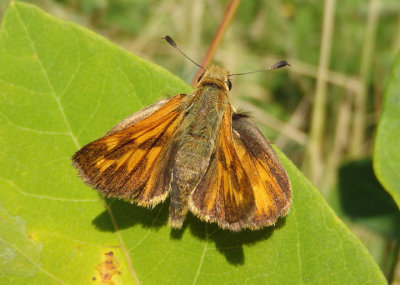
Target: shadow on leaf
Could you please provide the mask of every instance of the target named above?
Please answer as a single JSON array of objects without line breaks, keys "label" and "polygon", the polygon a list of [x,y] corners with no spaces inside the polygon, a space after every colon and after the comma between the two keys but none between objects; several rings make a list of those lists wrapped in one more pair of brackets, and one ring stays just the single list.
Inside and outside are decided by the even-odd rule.
[{"label": "shadow on leaf", "polygon": [[275,229],[282,227],[285,223],[285,218],[278,220],[274,227],[267,227],[263,229],[254,231],[249,230],[245,230],[238,232],[233,232],[219,228],[218,224],[212,223],[212,224],[200,221],[199,219],[190,215],[188,222],[191,231],[194,236],[205,241],[213,241],[218,251],[223,254],[228,262],[234,265],[242,265],[245,263],[244,246],[250,246],[267,239],[271,237]]},{"label": "shadow on leaf", "polygon": [[[285,223],[285,218],[280,218],[274,227],[267,227],[261,230],[254,231],[248,230],[244,230],[240,232],[233,232],[219,228],[217,224],[213,223],[212,224],[201,221],[196,217],[189,213],[184,223],[183,227],[179,230],[171,229],[170,238],[180,240],[188,228],[194,236],[206,242],[214,242],[217,250],[224,255],[226,259],[230,264],[237,265],[242,265],[245,263],[244,246],[250,246],[264,240],[268,239],[272,236],[274,229],[282,227]],[[139,224],[144,227],[158,229],[168,224],[169,200],[156,206],[154,209],[143,208],[121,200],[110,199],[106,199],[120,230],[132,227]],[[115,232],[115,228],[108,211],[106,209],[91,222],[101,231],[106,231]]]},{"label": "shadow on leaf", "polygon": [[374,173],[371,158],[350,161],[340,167],[339,174],[339,187],[340,201],[343,213],[354,221],[358,222],[391,238],[396,238],[400,230],[400,215],[397,207],[391,196],[385,190],[380,184]]},{"label": "shadow on leaf", "polygon": [[[151,209],[138,206],[122,200],[112,199],[106,199],[113,215],[117,222],[119,229],[124,229],[132,227],[139,224],[146,228],[153,228],[158,229],[167,224],[168,216],[168,203],[162,203]],[[115,228],[112,222],[109,212],[105,210],[92,221],[96,228],[102,231],[106,231],[115,232]]]}]

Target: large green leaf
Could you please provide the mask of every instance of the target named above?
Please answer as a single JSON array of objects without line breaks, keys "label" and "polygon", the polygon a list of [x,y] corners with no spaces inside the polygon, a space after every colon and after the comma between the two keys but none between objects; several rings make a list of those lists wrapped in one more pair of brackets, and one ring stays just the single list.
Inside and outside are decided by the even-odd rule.
[{"label": "large green leaf", "polygon": [[2,24],[0,38],[0,180],[0,283],[37,284],[95,284],[107,277],[118,283],[130,284],[136,282],[152,284],[266,283],[271,284],[386,284],[385,279],[365,248],[336,216],[318,192],[287,158],[279,152],[293,185],[293,203],[290,214],[274,227],[259,231],[234,233],[222,230],[212,224],[206,224],[193,217],[188,218],[182,231],[174,231],[167,225],[168,207],[167,202],[150,211],[118,200],[104,200],[80,181],[71,165],[70,156],[86,143],[99,137],[121,119],[165,95],[189,91],[190,87],[171,74],[157,66],[124,51],[92,33],[75,25],[60,21],[29,5],[14,2],[8,9]]},{"label": "large green leaf", "polygon": [[400,52],[395,61],[390,79],[385,91],[383,109],[379,123],[375,142],[374,155],[374,167],[377,177],[384,187],[392,196],[398,207],[400,208],[400,127]]}]

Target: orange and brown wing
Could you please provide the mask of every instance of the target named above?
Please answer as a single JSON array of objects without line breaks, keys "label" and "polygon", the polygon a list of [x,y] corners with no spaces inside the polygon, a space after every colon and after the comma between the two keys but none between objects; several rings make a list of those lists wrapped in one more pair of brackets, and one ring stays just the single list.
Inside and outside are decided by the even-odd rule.
[{"label": "orange and brown wing", "polygon": [[221,227],[234,231],[238,231],[243,228],[247,227],[248,223],[253,219],[255,204],[254,194],[252,186],[243,164],[242,164],[233,144],[231,130],[231,111],[229,105],[223,118],[219,135],[217,141],[215,153],[211,157],[208,169],[202,180],[189,197],[189,207],[191,211],[201,219],[212,222],[216,222]]},{"label": "orange and brown wing", "polygon": [[284,216],[288,213],[291,202],[291,189],[290,182],[284,169],[279,159],[269,143],[251,119],[244,115],[235,114],[232,121],[233,133],[233,139],[238,156],[251,182],[255,200],[255,206],[253,218],[248,222],[247,227],[253,229],[257,229],[266,226],[273,225],[280,216]]},{"label": "orange and brown wing", "polygon": [[134,115],[132,120],[124,121],[125,126],[119,125],[103,137],[87,145],[74,154],[73,159],[74,166],[79,169],[80,176],[89,185],[98,190],[107,197],[116,197],[135,202],[143,206],[153,206],[162,201],[167,197],[170,187],[173,158],[176,150],[174,146],[173,137],[181,119],[185,94],[179,94],[160,106],[155,105],[157,109],[148,114],[138,116]]}]

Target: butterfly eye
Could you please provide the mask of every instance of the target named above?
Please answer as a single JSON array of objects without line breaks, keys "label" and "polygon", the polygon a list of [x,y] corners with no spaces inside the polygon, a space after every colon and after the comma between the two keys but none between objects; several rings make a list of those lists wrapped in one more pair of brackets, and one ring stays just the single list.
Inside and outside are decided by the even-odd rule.
[{"label": "butterfly eye", "polygon": [[197,83],[198,82],[200,82],[203,77],[204,73],[202,74],[198,77]]},{"label": "butterfly eye", "polygon": [[230,80],[228,78],[225,82],[229,90],[231,90],[232,86],[232,84]]}]

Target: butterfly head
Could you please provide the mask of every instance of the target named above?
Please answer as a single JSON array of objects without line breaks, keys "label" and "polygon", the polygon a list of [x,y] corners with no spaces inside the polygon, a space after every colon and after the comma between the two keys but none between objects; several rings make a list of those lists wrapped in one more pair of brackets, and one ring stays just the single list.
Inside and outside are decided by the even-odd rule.
[{"label": "butterfly head", "polygon": [[198,87],[207,86],[214,86],[225,90],[228,91],[232,88],[232,84],[229,78],[229,71],[219,66],[213,65],[205,69],[204,73],[199,77],[198,82]]}]

